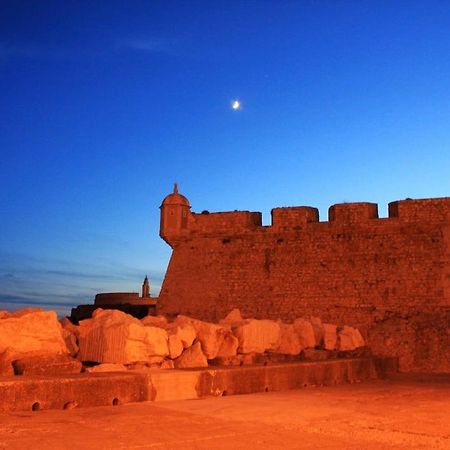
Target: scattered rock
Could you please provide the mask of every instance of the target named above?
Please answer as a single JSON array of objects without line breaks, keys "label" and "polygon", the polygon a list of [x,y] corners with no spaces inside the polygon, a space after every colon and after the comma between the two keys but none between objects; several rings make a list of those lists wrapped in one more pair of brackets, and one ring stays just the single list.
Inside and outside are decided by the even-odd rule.
[{"label": "scattered rock", "polygon": [[322,322],[320,318],[316,317],[310,317],[309,320],[313,328],[315,337],[315,345],[320,347],[323,343],[324,335],[324,330]]},{"label": "scattered rock", "polygon": [[92,319],[80,321],[79,353],[78,358],[82,361],[90,361],[102,363],[127,364],[142,361],[149,361],[150,357],[157,356],[161,358],[169,354],[167,333],[164,329],[150,326],[144,326],[141,321],[129,315],[117,310],[105,310],[97,309],[94,313]]},{"label": "scattered rock", "polygon": [[62,328],[70,332],[76,336],[77,338],[79,335],[79,326],[74,325],[67,317],[63,317],[65,318],[59,320],[60,324],[61,324]]},{"label": "scattered rock", "polygon": [[35,307],[26,307],[10,313],[10,317],[18,318],[22,317],[26,315],[36,313],[43,312],[45,311],[41,308]]},{"label": "scattered rock", "polygon": [[213,359],[217,357],[224,341],[225,336],[229,330],[220,325],[189,318],[185,316],[177,316],[176,322],[186,323],[186,318],[194,328],[203,351],[207,358],[208,359]]},{"label": "scattered rock", "polygon": [[317,345],[319,345],[320,341],[316,341],[316,335],[313,326],[310,321],[306,320],[302,318],[297,318],[293,324],[294,328],[300,339],[300,342],[303,348],[313,348]]},{"label": "scattered rock", "polygon": [[112,372],[116,372],[125,371],[128,369],[124,366],[126,365],[120,364],[105,363],[90,367],[85,369],[85,372],[91,373]]},{"label": "scattered rock", "polygon": [[239,342],[230,329],[224,329],[223,334],[223,339],[219,349],[217,353],[216,357],[223,357],[221,358],[232,357],[237,354],[237,350],[239,346]]},{"label": "scattered rock", "polygon": [[171,334],[173,335],[169,335],[168,341],[169,349],[169,356],[171,359],[175,359],[179,357],[182,353],[184,348],[181,340],[177,334]]},{"label": "scattered rock", "polygon": [[166,360],[163,361],[160,366],[161,369],[174,369],[174,362],[171,360],[166,359]]},{"label": "scattered rock", "polygon": [[174,361],[174,367],[177,369],[191,368],[208,367],[208,362],[206,357],[202,350],[200,342],[196,342],[196,343],[182,353],[182,355]]},{"label": "scattered rock", "polygon": [[168,340],[168,334],[166,330],[161,328],[150,326],[144,326],[145,336],[145,341],[147,345],[147,351],[149,356],[161,356],[163,357],[169,355]]},{"label": "scattered rock", "polygon": [[62,329],[60,324],[54,311],[37,311],[33,308],[14,312],[10,317],[0,320],[0,352],[4,352],[8,347],[10,351],[18,356],[31,353],[45,355],[61,353],[68,353],[65,343],[62,336]]},{"label": "scattered rock", "polygon": [[323,341],[323,346],[325,350],[334,350],[336,349],[337,341],[337,326],[332,324],[323,323],[324,336]]},{"label": "scattered rock", "polygon": [[279,345],[277,349],[276,348],[276,353],[286,354],[291,355],[298,355],[301,351],[303,347],[300,338],[295,329],[294,325],[290,324],[285,324],[280,321],[279,323],[280,329],[280,336]]},{"label": "scattered rock", "polygon": [[72,357],[76,357],[78,353],[79,349],[77,342],[77,337],[71,332],[67,329],[64,328],[61,330],[64,341],[66,345],[67,349]]},{"label": "scattered rock", "polygon": [[168,330],[169,334],[174,334],[178,336],[182,343],[185,349],[190,347],[193,343],[197,336],[197,333],[194,327],[190,323],[184,322],[175,322],[169,325]]},{"label": "scattered rock", "polygon": [[14,360],[12,364],[16,375],[54,375],[80,373],[82,366],[81,362],[73,358],[66,354],[56,354],[52,355],[45,355],[29,356]]},{"label": "scattered rock", "polygon": [[339,331],[338,334],[337,349],[341,351],[350,351],[360,347],[364,347],[365,343],[363,338],[359,330],[355,328],[347,326],[343,326]]},{"label": "scattered rock", "polygon": [[235,308],[223,319],[219,322],[220,324],[229,325],[237,324],[243,321],[244,319],[242,318],[240,310],[237,308]]},{"label": "scattered rock", "polygon": [[0,376],[13,376],[14,374],[14,369],[12,363],[12,362],[14,358],[14,354],[8,349],[5,350],[5,351],[0,354]]},{"label": "scattered rock", "polygon": [[238,353],[250,353],[254,352],[259,353],[263,353],[267,350],[275,350],[279,347],[280,333],[280,327],[278,323],[268,320],[262,320],[250,319],[233,328],[234,335],[238,338],[239,344]]},{"label": "scattered rock", "polygon": [[141,318],[141,323],[146,326],[152,326],[162,328],[166,328],[168,324],[168,322],[167,318],[161,315],[155,316],[148,315],[142,319]]}]

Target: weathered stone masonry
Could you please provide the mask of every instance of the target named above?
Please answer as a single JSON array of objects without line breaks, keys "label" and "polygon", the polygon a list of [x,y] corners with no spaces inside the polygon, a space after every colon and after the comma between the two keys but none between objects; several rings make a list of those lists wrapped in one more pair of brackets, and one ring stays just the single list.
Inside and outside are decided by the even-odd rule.
[{"label": "weathered stone masonry", "polygon": [[208,320],[218,320],[234,308],[240,308],[244,315],[290,321],[300,316],[315,315],[332,322],[351,325],[361,329],[374,353],[381,355],[400,355],[400,369],[416,371],[450,372],[450,198],[397,201],[389,204],[389,218],[378,219],[378,205],[371,203],[349,203],[330,206],[328,222],[319,222],[318,209],[309,207],[276,208],[272,210],[272,226],[261,226],[261,213],[247,211],[203,214],[192,213],[187,199],[176,191],[163,201],[161,208],[161,236],[174,249],[159,297],[159,312],[166,314],[184,314]]}]

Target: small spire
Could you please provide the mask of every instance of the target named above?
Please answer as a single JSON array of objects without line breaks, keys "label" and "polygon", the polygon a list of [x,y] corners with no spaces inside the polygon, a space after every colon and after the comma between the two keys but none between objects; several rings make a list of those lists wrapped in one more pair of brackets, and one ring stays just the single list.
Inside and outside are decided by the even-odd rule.
[{"label": "small spire", "polygon": [[178,194],[178,185],[175,181],[174,186],[174,188],[173,193]]}]

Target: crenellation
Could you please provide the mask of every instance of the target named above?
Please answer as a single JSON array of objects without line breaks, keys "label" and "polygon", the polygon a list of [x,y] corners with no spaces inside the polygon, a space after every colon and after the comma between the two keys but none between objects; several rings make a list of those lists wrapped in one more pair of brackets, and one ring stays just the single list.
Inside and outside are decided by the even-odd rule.
[{"label": "crenellation", "polygon": [[201,214],[191,213],[189,224],[189,229],[191,233],[218,234],[236,233],[254,230],[262,225],[262,216],[260,212],[238,211],[232,212],[202,213]]},{"label": "crenellation", "polygon": [[273,230],[286,230],[299,228],[309,223],[319,222],[319,212],[317,208],[302,206],[299,207],[281,207],[272,209],[271,214]]},{"label": "crenellation", "polygon": [[[205,214],[189,213],[188,228],[177,237],[172,237],[176,243],[162,287],[158,303],[160,312],[172,314],[190,314],[202,319],[217,320],[236,307],[254,317],[290,320],[295,315],[316,315],[330,321],[360,327],[372,346],[382,353],[401,355],[401,366],[408,369],[409,361],[415,360],[417,369],[440,371],[450,370],[450,347],[442,318],[450,316],[450,215],[450,198],[395,202],[390,204],[390,218],[378,218],[377,205],[373,203],[353,203],[333,205],[330,209],[330,222],[318,222],[318,209],[309,207],[275,208],[272,212],[272,226],[261,226],[261,214],[245,211]],[[425,358],[421,354],[424,343],[411,340],[411,327],[429,326],[434,319],[438,325],[430,330],[430,340],[435,356]],[[404,339],[391,337],[399,328],[404,330]],[[384,341],[396,344],[386,347]]]},{"label": "crenellation", "polygon": [[434,221],[439,222],[450,221],[450,197],[442,197],[444,198],[426,199],[419,199],[415,200],[411,199],[396,201],[389,203],[388,208],[390,218],[398,218],[401,220],[411,222],[430,222]]},{"label": "crenellation", "polygon": [[335,222],[347,224],[351,224],[366,221],[370,219],[378,219],[378,205],[374,203],[360,202],[356,203],[343,203],[330,206],[328,213],[329,222]]}]

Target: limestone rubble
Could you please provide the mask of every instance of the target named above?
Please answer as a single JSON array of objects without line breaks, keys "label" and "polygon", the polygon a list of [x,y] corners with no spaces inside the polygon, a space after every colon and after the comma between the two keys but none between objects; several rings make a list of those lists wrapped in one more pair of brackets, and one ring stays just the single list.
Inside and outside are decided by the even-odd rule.
[{"label": "limestone rubble", "polygon": [[364,340],[358,329],[346,325],[340,326],[324,323],[317,317],[297,318],[290,324],[279,321],[242,318],[240,310],[233,310],[227,317],[216,324],[181,315],[170,321],[164,316],[149,316],[139,320],[121,311],[97,309],[91,319],[81,320],[78,326],[65,319],[58,321],[54,312],[26,309],[15,313],[1,312],[0,317],[0,375],[69,373],[80,372],[82,363],[86,372],[134,370],[151,370],[155,368],[178,369],[224,365],[266,364],[271,361],[287,361],[303,359],[321,360],[335,357],[365,346]]}]

